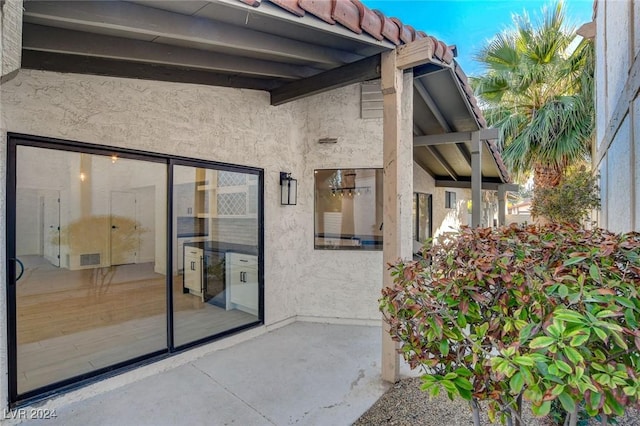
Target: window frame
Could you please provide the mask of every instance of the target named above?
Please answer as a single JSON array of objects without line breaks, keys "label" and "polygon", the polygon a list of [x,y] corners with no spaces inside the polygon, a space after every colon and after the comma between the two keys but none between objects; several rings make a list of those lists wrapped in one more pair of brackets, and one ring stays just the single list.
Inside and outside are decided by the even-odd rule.
[{"label": "window frame", "polygon": [[457,193],[454,191],[445,191],[445,208],[448,209],[454,209],[456,208],[457,198]]},{"label": "window frame", "polygon": [[[382,192],[383,188],[383,181],[384,177],[383,172],[383,168],[377,167],[342,167],[340,168],[330,168],[314,169],[314,182],[313,186],[314,206],[313,215],[314,213],[314,250],[351,251],[363,251],[367,252],[372,251],[382,251],[383,247],[383,237],[381,233],[379,238],[373,246],[369,247],[367,244],[363,245],[339,245],[335,246],[327,245],[321,245],[317,243],[318,233],[317,225],[318,221],[316,216],[318,212],[317,209],[318,207],[317,202],[318,198],[316,193],[317,185],[316,180],[318,172],[334,171],[349,171],[370,170],[375,171],[375,182],[374,186],[379,184],[381,192]],[[379,213],[382,221],[382,206],[380,206],[381,209]],[[343,189],[356,189],[347,187]],[[381,182],[377,182],[379,178]],[[374,187],[374,195],[376,190]],[[379,197],[384,195],[381,193]],[[356,238],[355,234],[352,238]],[[376,193],[376,200],[378,196]]]},{"label": "window frame", "polygon": [[415,233],[415,237],[414,241],[421,243],[425,243],[420,238],[420,196],[426,196],[428,216],[428,221],[429,225],[427,231],[427,239],[433,237],[433,196],[431,193],[419,192],[415,191],[413,199],[415,216],[413,225]]}]

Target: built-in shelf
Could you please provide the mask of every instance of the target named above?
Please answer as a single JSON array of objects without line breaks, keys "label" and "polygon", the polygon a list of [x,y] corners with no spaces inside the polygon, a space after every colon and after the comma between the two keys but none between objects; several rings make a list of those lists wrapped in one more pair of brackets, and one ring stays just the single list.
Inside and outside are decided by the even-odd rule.
[{"label": "built-in shelf", "polygon": [[205,184],[203,185],[199,185],[197,186],[197,190],[202,191],[210,191],[217,190],[217,186],[209,184]]}]

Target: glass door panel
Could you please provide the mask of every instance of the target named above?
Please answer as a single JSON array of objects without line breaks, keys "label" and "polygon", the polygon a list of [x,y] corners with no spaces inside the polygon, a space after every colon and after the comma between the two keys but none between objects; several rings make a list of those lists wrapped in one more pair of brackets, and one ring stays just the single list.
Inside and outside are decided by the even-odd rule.
[{"label": "glass door panel", "polygon": [[167,164],[19,145],[16,149],[16,257],[25,270],[16,282],[16,327],[17,393],[21,395],[39,388],[96,371],[142,356],[166,349],[166,246]]},{"label": "glass door panel", "polygon": [[173,168],[173,252],[174,260],[173,300],[174,346],[180,346],[259,321],[258,236],[258,175],[179,165]]}]

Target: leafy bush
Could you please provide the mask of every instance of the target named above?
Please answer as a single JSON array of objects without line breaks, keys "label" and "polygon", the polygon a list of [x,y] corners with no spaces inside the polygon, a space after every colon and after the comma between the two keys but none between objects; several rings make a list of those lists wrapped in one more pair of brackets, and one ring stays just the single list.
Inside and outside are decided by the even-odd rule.
[{"label": "leafy bush", "polygon": [[535,188],[531,211],[534,217],[541,216],[555,222],[565,222],[579,224],[588,218],[591,210],[600,208],[599,189],[597,183],[597,177],[585,170],[577,170],[565,176],[558,186],[551,188]]},{"label": "leafy bush", "polygon": [[626,405],[637,404],[640,399],[640,338],[640,298],[640,233],[617,235],[600,229],[586,230],[568,225],[549,224],[542,226],[513,226],[496,229],[465,228],[457,235],[440,240],[424,251],[425,261],[400,262],[392,266],[394,286],[383,290],[380,306],[393,338],[401,343],[400,350],[413,369],[419,366],[425,369],[423,389],[436,395],[443,387],[450,397],[459,396],[470,401],[477,408],[477,400],[489,400],[489,416],[519,423],[521,397],[531,401],[534,415],[546,415],[555,399],[577,420],[577,404],[582,403],[589,415],[605,414],[622,415]]}]

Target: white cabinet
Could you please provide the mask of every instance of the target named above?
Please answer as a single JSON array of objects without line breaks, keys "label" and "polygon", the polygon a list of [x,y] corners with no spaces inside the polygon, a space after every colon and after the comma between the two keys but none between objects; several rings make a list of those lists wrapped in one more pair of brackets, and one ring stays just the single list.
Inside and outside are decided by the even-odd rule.
[{"label": "white cabinet", "polygon": [[188,246],[184,247],[184,280],[183,287],[184,291],[200,297],[204,303],[204,290],[203,273],[203,250],[199,248]]},{"label": "white cabinet", "polygon": [[173,257],[177,260],[177,264],[174,262],[174,267],[179,271],[183,271],[185,264],[184,266],[183,252],[184,254],[185,244],[195,242],[200,242],[204,241],[207,237],[189,237],[185,238],[181,237],[177,238],[176,251]]},{"label": "white cabinet", "polygon": [[227,252],[226,257],[226,310],[237,309],[257,316],[259,295],[258,286],[258,267],[257,256],[232,252]]}]

